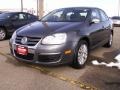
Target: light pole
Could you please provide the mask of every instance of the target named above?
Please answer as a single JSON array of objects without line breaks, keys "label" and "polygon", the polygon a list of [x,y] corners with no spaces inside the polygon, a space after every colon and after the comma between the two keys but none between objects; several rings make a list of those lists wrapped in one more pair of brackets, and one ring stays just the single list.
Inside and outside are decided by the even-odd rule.
[{"label": "light pole", "polygon": [[23,0],[21,0],[21,12],[23,12]]},{"label": "light pole", "polygon": [[120,0],[118,0],[118,16],[120,16]]},{"label": "light pole", "polygon": [[40,19],[43,15],[44,11],[44,0],[38,0],[38,15]]},{"label": "light pole", "polygon": [[39,8],[38,10],[39,6],[38,3],[39,5],[39,0],[37,0],[37,16],[39,16]]}]

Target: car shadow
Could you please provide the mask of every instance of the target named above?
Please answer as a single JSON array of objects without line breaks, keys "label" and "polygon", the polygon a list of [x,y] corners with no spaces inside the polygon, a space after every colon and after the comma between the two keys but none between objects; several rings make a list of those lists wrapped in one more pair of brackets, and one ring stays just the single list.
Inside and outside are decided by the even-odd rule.
[{"label": "car shadow", "polygon": [[115,59],[114,59],[119,53],[120,55],[120,50],[119,49],[115,49],[117,50],[114,50],[110,52],[104,52],[103,57],[108,60],[110,61],[108,62],[113,61],[114,63]]},{"label": "car shadow", "polygon": [[[49,68],[53,69],[51,68],[58,68],[63,67],[61,68],[68,67],[70,66],[66,64],[57,65],[51,66],[53,65],[44,65],[32,63],[21,61],[18,60],[12,57],[11,54],[8,53],[7,55],[9,56],[5,58],[7,58],[6,63],[9,63],[15,66],[20,67],[26,66],[27,67],[31,66],[31,65],[39,67]],[[9,57],[10,57],[10,58],[9,59]]]},{"label": "car shadow", "polygon": [[[58,69],[61,68],[66,68],[64,67],[72,68],[71,65],[72,64],[68,64],[54,65],[55,66],[49,65],[44,65],[36,64],[25,62],[24,62],[17,60],[14,58],[8,53],[7,55],[8,55],[12,58],[7,58],[6,63],[10,63],[14,65],[19,67],[24,66],[28,67],[29,65],[33,65],[38,67],[42,67],[51,69],[58,68]],[[106,62],[107,63],[112,62],[116,62],[116,60],[114,60],[115,56],[119,54],[120,52],[120,50],[116,49],[118,50],[116,50],[109,52],[105,52],[103,53],[103,57],[93,56],[94,55],[89,55],[88,62],[87,60],[86,66],[93,66],[91,62],[94,60],[97,60],[99,62]]]}]

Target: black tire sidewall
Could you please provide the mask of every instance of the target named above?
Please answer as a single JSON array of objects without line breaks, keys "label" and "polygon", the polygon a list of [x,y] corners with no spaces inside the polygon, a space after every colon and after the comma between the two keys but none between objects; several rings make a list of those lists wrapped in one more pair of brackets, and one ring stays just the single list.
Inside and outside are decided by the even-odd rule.
[{"label": "black tire sidewall", "polygon": [[111,34],[112,36],[112,41],[110,45],[110,39],[109,40],[108,44],[109,42],[109,45],[107,46],[111,47],[113,43],[113,37],[112,32],[110,35],[111,38]]},{"label": "black tire sidewall", "polygon": [[[113,42],[113,34],[111,33],[109,37],[109,39],[107,43],[105,45],[106,48],[110,48],[112,46]],[[112,34],[112,43],[110,45],[110,38]]]},{"label": "black tire sidewall", "polygon": [[86,59],[86,61],[83,65],[79,64],[78,59],[78,51],[81,45],[86,44],[88,50],[88,54],[87,58],[88,60],[89,52],[88,43],[84,40],[83,40],[79,41],[79,42],[75,49],[73,60],[73,67],[77,69],[82,68],[84,67],[87,61]]}]

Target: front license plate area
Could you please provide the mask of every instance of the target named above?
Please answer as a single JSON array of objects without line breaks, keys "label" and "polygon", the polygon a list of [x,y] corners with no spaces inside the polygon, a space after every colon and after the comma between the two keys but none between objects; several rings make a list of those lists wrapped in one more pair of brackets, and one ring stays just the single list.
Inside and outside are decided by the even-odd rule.
[{"label": "front license plate area", "polygon": [[28,53],[28,48],[23,46],[19,46],[19,44],[16,48],[18,54],[23,55],[27,55]]}]

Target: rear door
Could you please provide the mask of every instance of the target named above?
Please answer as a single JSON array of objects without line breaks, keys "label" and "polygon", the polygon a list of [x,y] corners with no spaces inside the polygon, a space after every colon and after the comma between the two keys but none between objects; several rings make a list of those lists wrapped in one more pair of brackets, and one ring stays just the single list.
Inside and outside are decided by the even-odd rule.
[{"label": "rear door", "polygon": [[111,30],[111,24],[108,17],[104,11],[100,10],[99,10],[101,18],[101,22],[103,30],[102,35],[104,38],[102,39],[107,41],[109,39],[111,31],[110,28]]}]

